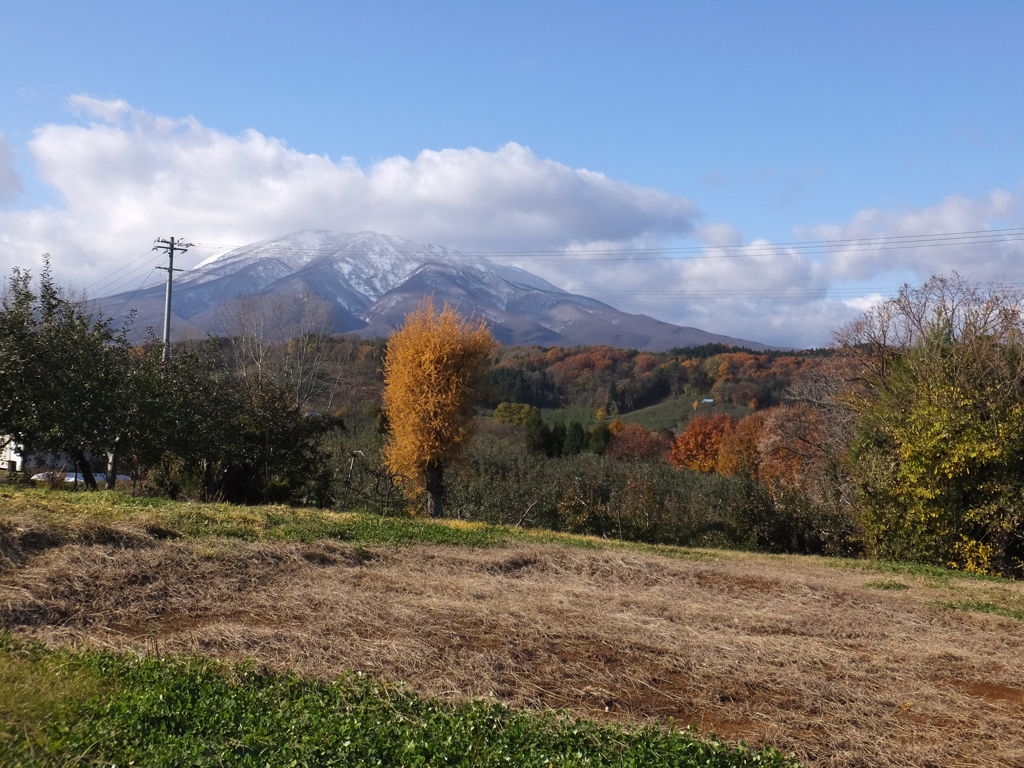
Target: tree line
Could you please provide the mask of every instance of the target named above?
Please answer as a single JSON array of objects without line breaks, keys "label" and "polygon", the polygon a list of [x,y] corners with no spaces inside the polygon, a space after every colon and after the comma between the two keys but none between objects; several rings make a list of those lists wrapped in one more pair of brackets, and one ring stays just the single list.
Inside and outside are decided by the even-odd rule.
[{"label": "tree line", "polygon": [[127,342],[127,327],[116,328],[109,319],[90,315],[84,302],[70,297],[54,282],[47,263],[35,289],[31,273],[16,268],[7,285],[0,310],[0,433],[38,461],[73,467],[89,488],[97,489],[96,474],[103,474],[107,488],[113,488],[119,472],[130,471],[135,478],[143,474],[161,491],[173,497],[186,485],[197,489],[199,498],[250,503],[304,497],[325,503],[322,458],[317,452],[317,437],[332,426],[330,419],[306,417],[296,399],[294,382],[277,380],[261,370],[242,377],[231,375],[216,340],[177,348],[169,360],[162,360],[162,347],[154,341],[134,347]]},{"label": "tree line", "polygon": [[709,395],[718,401],[744,406],[766,407],[781,402],[780,395],[803,372],[811,370],[833,355],[835,350],[810,350],[798,352],[756,352],[723,344],[710,344],[656,353],[602,346],[568,348],[510,347],[498,350],[488,373],[490,389],[486,400],[492,407],[504,402],[528,404],[540,408],[560,408],[578,406],[601,408],[611,417],[651,406],[669,398]]},{"label": "tree line", "polygon": [[[675,467],[678,477],[707,476],[734,478],[720,488],[732,510],[732,542],[751,541],[782,551],[862,552],[978,572],[1024,575],[1024,339],[1023,294],[1013,287],[973,284],[959,276],[934,277],[921,287],[906,287],[836,333],[831,354],[801,356],[706,349],[699,358],[678,351],[657,355],[607,348],[503,349],[494,344],[485,325],[425,302],[386,343],[343,342],[310,332],[267,346],[250,335],[183,346],[165,362],[158,344],[129,345],[125,330],[92,315],[55,285],[47,266],[34,289],[30,273],[15,270],[6,287],[0,312],[0,432],[31,453],[65,457],[94,489],[99,471],[111,486],[122,467],[147,479],[158,492],[250,503],[282,501],[330,506],[337,496],[342,456],[358,453],[350,441],[333,453],[327,437],[343,427],[338,418],[310,413],[310,402],[334,402],[323,390],[354,369],[367,392],[359,407],[379,424],[374,452],[388,467],[387,484],[398,484],[433,515],[442,515],[453,478],[461,514],[473,515],[472,504],[490,505],[499,477],[509,476],[508,492],[526,499],[533,481],[514,466],[547,476],[539,461],[566,462],[567,479],[534,490],[549,501],[544,524],[607,534],[612,524],[659,541],[684,541],[678,525],[711,532],[720,522],[694,523],[694,509],[678,507],[679,489],[705,487],[614,465]],[[640,387],[660,376],[683,397],[702,387],[737,392],[744,383],[763,387],[751,413],[738,421],[724,414],[694,417],[678,434],[658,434],[613,418],[626,379]],[[496,382],[529,382],[531,376],[585,394],[584,403],[605,411],[592,427],[573,419],[548,425],[530,397],[499,403],[486,452],[471,452],[477,406],[495,398]],[[329,343],[348,351],[331,372],[322,365]],[[711,484],[692,501],[713,506],[722,500]],[[509,435],[520,435],[522,455],[500,445]],[[511,513],[527,520],[534,501]],[[629,516],[644,508],[643,525]],[[383,371],[383,401],[376,389]]]},{"label": "tree line", "polygon": [[728,475],[741,473],[763,484],[774,494],[797,491],[858,528],[868,550],[883,558],[924,562],[967,571],[1024,575],[1024,334],[1024,296],[1018,288],[999,285],[976,285],[956,275],[932,278],[921,287],[904,286],[897,296],[874,307],[835,334],[836,354],[794,383],[779,406],[751,414],[738,422],[724,415],[694,419],[674,443],[667,459],[680,468]]}]

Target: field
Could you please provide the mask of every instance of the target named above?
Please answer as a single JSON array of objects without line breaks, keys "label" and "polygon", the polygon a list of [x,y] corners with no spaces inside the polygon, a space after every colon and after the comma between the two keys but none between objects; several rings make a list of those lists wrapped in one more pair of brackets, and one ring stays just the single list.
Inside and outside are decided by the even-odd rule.
[{"label": "field", "polygon": [[[699,404],[695,411],[693,405],[694,398],[680,397],[672,399],[668,399],[658,404],[634,411],[619,417],[622,422],[635,423],[653,432],[665,428],[679,433],[695,415],[709,416],[719,413],[726,413],[739,420],[753,411],[749,408],[728,403]],[[697,400],[710,396],[702,396]]]},{"label": "field", "polygon": [[[0,498],[0,629],[47,646],[132,651],[157,657],[180,654],[233,662],[252,659],[261,670],[328,682],[355,670],[380,681],[404,682],[410,692],[453,704],[475,701],[538,711],[557,709],[604,724],[694,726],[700,733],[793,753],[805,766],[1018,766],[1024,764],[1024,587],[1009,581],[960,577],[937,569],[884,563],[642,546],[508,528],[398,520],[274,508],[238,508],[140,501],[113,494],[5,493]],[[6,654],[5,680],[29,674]]]}]

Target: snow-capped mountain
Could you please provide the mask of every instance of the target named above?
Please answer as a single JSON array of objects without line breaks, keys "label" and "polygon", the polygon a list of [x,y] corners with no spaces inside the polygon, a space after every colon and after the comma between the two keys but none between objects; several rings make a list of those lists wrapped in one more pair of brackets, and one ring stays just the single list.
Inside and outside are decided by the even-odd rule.
[{"label": "snow-capped mountain", "polygon": [[[576,345],[605,344],[653,351],[719,341],[764,350],[764,345],[668,324],[643,315],[628,314],[593,299],[569,293],[520,268],[494,263],[486,258],[433,245],[421,245],[400,237],[369,232],[346,234],[309,230],[248,245],[210,258],[175,278],[172,308],[172,337],[178,338],[225,334],[224,309],[240,297],[261,293],[273,297],[315,296],[330,304],[334,333],[355,332],[365,336],[388,335],[427,294],[432,294],[438,307],[447,300],[463,314],[486,318],[496,338],[506,344]],[[135,308],[134,336],[143,336],[147,327],[162,330],[164,287],[160,283],[131,294],[120,294],[95,300],[96,309],[122,319]]]}]

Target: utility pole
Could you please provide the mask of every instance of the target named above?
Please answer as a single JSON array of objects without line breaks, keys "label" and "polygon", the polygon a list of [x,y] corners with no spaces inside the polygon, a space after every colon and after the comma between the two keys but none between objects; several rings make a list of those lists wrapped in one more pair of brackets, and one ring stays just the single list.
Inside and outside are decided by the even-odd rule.
[{"label": "utility pole", "polygon": [[167,275],[163,337],[163,352],[162,359],[166,362],[170,355],[170,323],[172,292],[173,272],[183,270],[173,268],[175,253],[185,253],[193,244],[183,242],[179,239],[172,237],[168,239],[157,238],[153,250],[162,250],[168,254],[169,262],[167,267],[157,267],[157,269],[163,269],[167,271]]}]

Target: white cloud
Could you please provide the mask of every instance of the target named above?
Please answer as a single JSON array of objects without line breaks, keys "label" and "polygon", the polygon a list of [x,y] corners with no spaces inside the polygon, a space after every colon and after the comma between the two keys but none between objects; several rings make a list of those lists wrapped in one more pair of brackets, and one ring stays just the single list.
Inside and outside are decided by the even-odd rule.
[{"label": "white cloud", "polygon": [[253,130],[231,137],[191,119],[169,119],[133,109],[127,103],[77,96],[68,101],[71,110],[97,120],[87,125],[46,125],[37,130],[28,147],[40,177],[60,194],[63,207],[0,214],[0,230],[6,246],[1,267],[37,262],[41,252],[50,251],[59,278],[85,284],[145,250],[156,236],[179,235],[195,242],[242,244],[309,227],[345,231],[373,230],[455,247],[480,250],[559,249],[580,242],[674,237],[690,232],[699,213],[689,201],[655,189],[639,187],[538,157],[528,148],[511,142],[493,152],[473,148],[422,151],[416,158],[393,157],[364,168],[348,157],[337,161],[288,148],[284,142]]},{"label": "white cloud", "polygon": [[978,237],[957,237],[954,233],[973,233],[989,231],[1020,223],[1020,200],[1008,191],[998,190],[978,200],[951,196],[936,206],[896,211],[869,209],[859,211],[846,225],[818,227],[807,231],[812,237],[824,239],[898,238],[888,243],[896,246],[900,237],[951,233],[948,237],[932,239],[926,243],[908,243],[906,247],[871,248],[862,243],[838,249],[828,257],[830,272],[834,279],[867,280],[888,274],[909,274],[921,282],[934,275],[956,271],[970,279],[980,281],[1022,279],[1024,245],[1020,241],[980,242]]},{"label": "white cloud", "polygon": [[524,265],[555,283],[629,311],[649,314],[663,320],[747,339],[797,347],[826,345],[834,331],[895,292],[904,282],[921,283],[933,275],[956,271],[974,281],[1024,282],[1024,241],[989,235],[931,239],[914,243],[893,238],[963,232],[987,232],[1020,224],[1020,199],[1006,191],[996,191],[977,200],[950,198],[937,205],[919,209],[860,211],[846,223],[796,231],[798,240],[837,240],[889,238],[887,248],[873,248],[859,242],[821,254],[759,241],[738,248],[740,234],[726,224],[707,224],[694,232],[706,247],[695,258],[650,262],[607,262],[585,270],[573,263]]},{"label": "white cloud", "polygon": [[884,302],[887,298],[879,293],[875,292],[867,295],[845,300],[841,303],[859,312],[864,312]]},{"label": "white cloud", "polygon": [[108,123],[117,123],[133,111],[130,105],[125,100],[111,100],[105,101],[82,95],[73,95],[67,99],[67,105],[70,111],[77,115],[86,115],[97,118]]},{"label": "white cloud", "polygon": [[[685,253],[674,259],[586,262],[521,262],[521,266],[569,290],[597,298],[625,311],[647,314],[662,320],[749,340],[791,346],[822,346],[830,339],[830,328],[838,327],[857,313],[838,301],[824,299],[830,284],[825,267],[797,250],[759,241],[733,248],[736,232],[726,225],[711,225],[697,233],[708,245],[696,253]],[[595,245],[596,249],[615,246],[609,242]]]},{"label": "white cloud", "polygon": [[22,179],[13,166],[14,153],[1,132],[0,135],[0,202],[10,199],[18,195],[22,190]]}]

